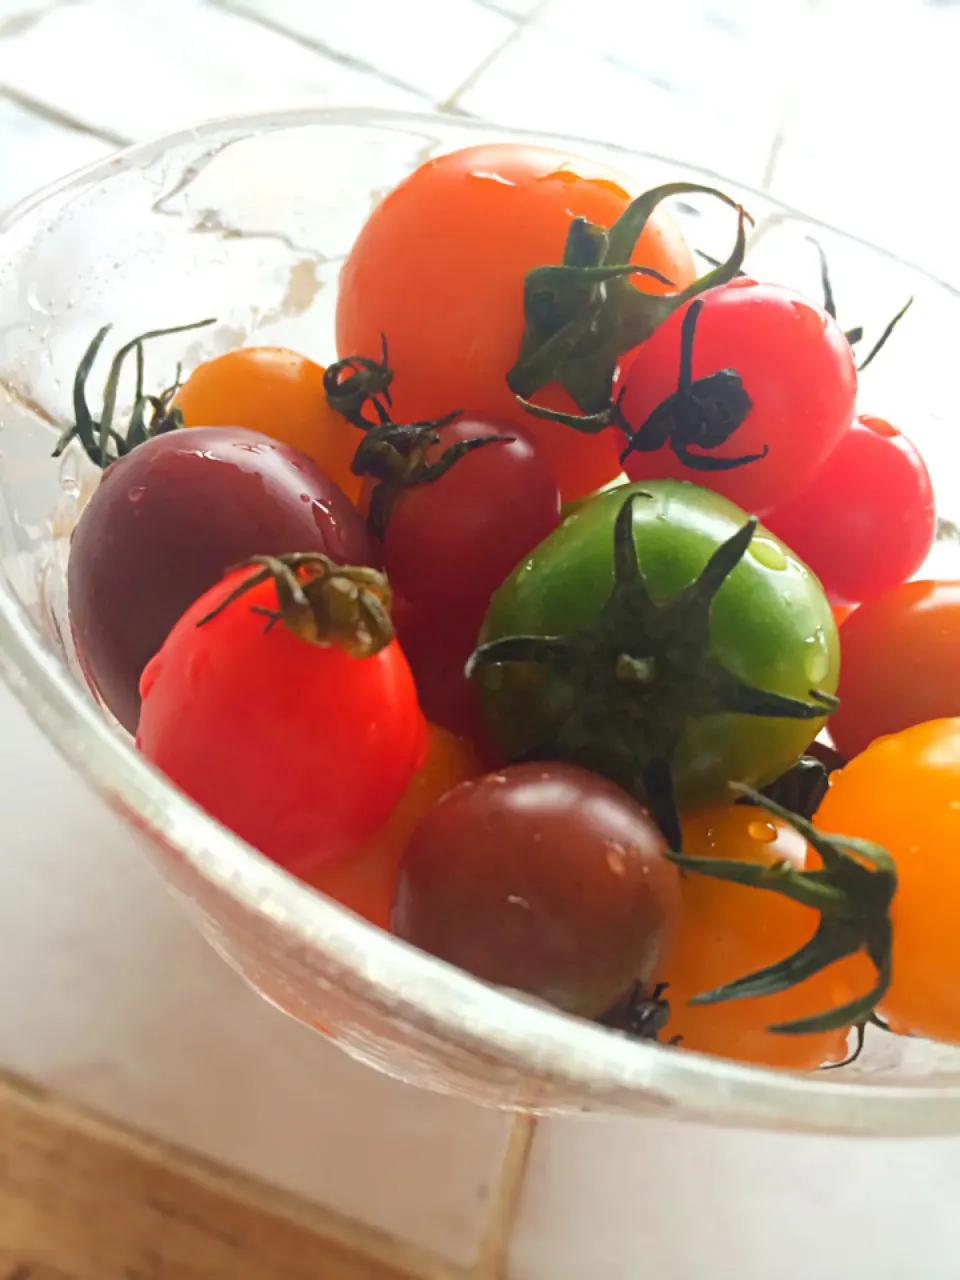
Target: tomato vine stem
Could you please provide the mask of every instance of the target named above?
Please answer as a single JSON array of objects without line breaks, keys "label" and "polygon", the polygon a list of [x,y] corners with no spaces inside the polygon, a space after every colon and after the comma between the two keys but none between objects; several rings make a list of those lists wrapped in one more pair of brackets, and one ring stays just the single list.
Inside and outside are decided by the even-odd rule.
[{"label": "tomato vine stem", "polygon": [[[600,413],[609,405],[618,356],[643,342],[672,312],[706,290],[731,280],[742,267],[746,245],[745,226],[750,217],[740,204],[719,190],[699,184],[675,182],[653,188],[631,202],[607,232],[579,217],[571,222],[561,264],[538,266],[527,273],[524,284],[524,311],[526,326],[516,362],[507,375],[507,384],[516,396],[527,402],[538,390],[554,382],[564,387],[585,415]],[[736,244],[727,261],[704,274],[683,290],[659,295],[641,292],[630,281],[639,274],[672,285],[658,272],[631,264],[629,260],[654,210],[667,197],[691,193],[709,194],[738,211]]]},{"label": "tomato vine stem", "polygon": [[[75,438],[92,462],[102,470],[153,436],[182,427],[182,419],[177,410],[170,411],[169,391],[158,397],[144,394],[143,383],[144,373],[143,344],[155,338],[195,330],[216,323],[215,318],[207,318],[196,322],[148,331],[135,337],[118,349],[111,363],[105,385],[100,419],[94,419],[87,400],[87,385],[98,355],[112,326],[106,324],[94,336],[76,370],[73,388],[74,421],[62,434],[52,455],[58,458]],[[136,354],[136,386],[134,404],[126,431],[118,431],[114,425],[119,384],[125,362],[130,353]]]},{"label": "tomato vine stem", "polygon": [[785,959],[692,998],[692,1004],[711,1004],[775,994],[801,983],[837,961],[864,951],[876,970],[876,983],[866,994],[822,1013],[769,1027],[770,1032],[795,1035],[834,1030],[868,1019],[890,986],[892,974],[892,927],[889,911],[897,890],[897,870],[891,855],[881,846],[858,838],[821,833],[808,820],[744,785],[730,787],[750,802],[792,826],[821,857],[822,869],[800,870],[787,860],[772,865],[688,856],[675,852],[666,855],[684,871],[775,893],[819,911],[820,921],[811,939]]}]

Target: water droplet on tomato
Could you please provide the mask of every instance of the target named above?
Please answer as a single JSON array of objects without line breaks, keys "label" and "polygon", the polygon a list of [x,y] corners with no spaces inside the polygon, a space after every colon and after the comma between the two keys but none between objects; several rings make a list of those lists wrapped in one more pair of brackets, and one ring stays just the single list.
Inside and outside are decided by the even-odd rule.
[{"label": "water droplet on tomato", "polygon": [[138,486],[130,489],[127,496],[130,503],[136,504],[141,500],[144,494],[145,490],[143,486]]},{"label": "water droplet on tomato", "polygon": [[805,640],[803,664],[806,678],[815,685],[824,680],[830,670],[830,656],[829,649],[823,629],[818,627],[814,633]]},{"label": "water droplet on tomato", "polygon": [[771,539],[760,536],[754,536],[747,551],[759,563],[770,570],[784,570],[787,566],[787,559],[781,547]]},{"label": "water droplet on tomato", "polygon": [[769,821],[758,820],[750,823],[747,828],[749,836],[754,840],[764,844],[771,843],[777,839],[777,828]]}]

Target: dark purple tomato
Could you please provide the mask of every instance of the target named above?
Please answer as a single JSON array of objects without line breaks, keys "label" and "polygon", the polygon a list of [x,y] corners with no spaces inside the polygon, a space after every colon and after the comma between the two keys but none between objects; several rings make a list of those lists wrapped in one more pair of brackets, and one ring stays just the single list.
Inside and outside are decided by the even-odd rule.
[{"label": "dark purple tomato", "polygon": [[360,515],[334,482],[303,454],[251,431],[218,427],[173,432],[154,437],[108,467],[73,532],[68,565],[68,604],[74,639],[87,677],[104,703],[130,733],[136,730],[140,710],[139,682],[141,673],[185,610],[232,566],[258,555],[318,551],[341,563],[376,564],[378,553]]},{"label": "dark purple tomato", "polygon": [[523,991],[572,1013],[593,1017],[609,1009],[636,983],[648,983],[679,913],[679,879],[675,867],[665,858],[666,842],[647,812],[615,785],[574,765],[533,763],[514,766],[456,786],[420,821],[406,850],[392,913],[392,929],[398,936],[490,983]]}]

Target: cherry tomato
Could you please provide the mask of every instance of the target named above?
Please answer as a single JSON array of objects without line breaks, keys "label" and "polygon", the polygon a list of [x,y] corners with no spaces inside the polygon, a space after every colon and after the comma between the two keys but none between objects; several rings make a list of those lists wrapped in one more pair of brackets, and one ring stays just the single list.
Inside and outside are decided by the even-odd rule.
[{"label": "cherry tomato", "polygon": [[353,500],[360,492],[360,480],[351,471],[351,461],[363,434],[329,407],[323,386],[324,368],[296,352],[284,348],[252,347],[230,351],[196,367],[176,395],[173,404],[181,410],[186,427],[241,427],[258,432],[305,453]]},{"label": "cherry tomato", "polygon": [[664,856],[667,846],[648,814],[617,787],[594,775],[567,765],[527,764],[456,786],[416,827],[402,865],[391,925],[399,936],[489,982],[529,993],[570,1012],[592,1017],[610,1008],[630,987],[649,978],[673,926],[678,900],[678,872]]},{"label": "cherry tomato", "polygon": [[[602,494],[571,515],[529,555],[495,594],[484,625],[474,678],[494,741],[506,760],[552,748],[564,757],[605,774],[630,790],[643,782],[650,757],[667,757],[680,810],[723,799],[732,780],[761,786],[779,776],[803,751],[824,723],[810,690],[832,695],[838,676],[837,632],[823,592],[807,567],[762,527],[752,527],[744,513],[715,492],[677,481],[654,481]],[[715,553],[742,543],[721,583],[702,594],[698,581]],[[662,777],[644,793],[652,804]],[[632,502],[631,523],[622,524],[627,503]],[[636,556],[642,582],[630,572]],[[752,714],[733,713],[750,702]],[[615,562],[615,550],[621,531],[625,535]],[[570,645],[565,661],[557,643]]]},{"label": "cherry tomato", "polygon": [[376,564],[379,553],[357,510],[309,458],[264,436],[237,428],[208,428],[157,435],[108,466],[73,532],[67,574],[69,612],[77,650],[91,685],[124,727],[135,733],[140,707],[138,685],[142,671],[182,613],[230,567],[257,555],[317,550],[344,564]]},{"label": "cherry tomato", "polygon": [[832,784],[815,818],[816,826],[826,833],[837,833],[873,841],[887,850],[896,863],[898,882],[890,912],[893,934],[892,983],[879,1008],[897,1030],[960,1044],[960,932],[957,928],[960,906],[960,719],[946,719],[917,725],[877,741],[832,778]]},{"label": "cherry tomato", "polygon": [[387,820],[425,756],[426,729],[409,668],[395,639],[369,657],[356,657],[335,643],[312,643],[264,617],[279,610],[278,590],[273,581],[261,581],[201,625],[253,571],[249,567],[233,572],[188,608],[144,673],[138,744],[143,753],[198,804],[265,855],[291,871],[352,853]]},{"label": "cherry tomato", "polygon": [[[622,358],[613,393],[632,434],[632,448],[623,463],[632,480],[673,477],[708,486],[761,517],[800,491],[835,447],[854,419],[857,379],[851,347],[835,319],[788,289],[743,278],[711,290],[667,318],[648,340]],[[692,388],[679,395],[683,341],[690,341]],[[738,392],[724,370],[738,374],[742,387]],[[689,320],[684,340],[684,321],[689,314],[696,315],[695,327]],[[729,469],[717,468],[747,458]]]},{"label": "cherry tomato", "polygon": [[382,827],[347,857],[301,872],[301,877],[308,883],[383,929],[389,929],[399,867],[405,848],[418,822],[454,785],[480,774],[481,767],[470,744],[431,724],[426,758],[421,768],[411,779],[401,799]]},{"label": "cherry tomato", "polygon": [[493,767],[502,761],[491,745],[474,685],[467,676],[465,669],[476,642],[476,633],[458,627],[454,618],[448,627],[442,618],[435,618],[413,609],[401,598],[395,598],[392,614],[398,639],[415,677],[420,704],[428,720],[469,741],[487,766]]},{"label": "cherry tomato", "polygon": [[[384,333],[395,378],[391,386],[396,421],[431,420],[456,409],[524,423],[543,447],[565,498],[574,498],[598,488],[618,472],[619,435],[613,429],[592,437],[555,424],[531,420],[519,407],[504,378],[517,357],[524,329],[523,286],[528,270],[561,261],[571,220],[579,216],[608,228],[629,204],[628,179],[596,162],[547,149],[508,143],[483,145],[444,155],[421,166],[379,204],[361,231],[341,272],[336,321],[338,355],[378,358]],[[671,217],[657,208],[640,238],[632,261],[655,269],[682,290],[696,275],[693,258]],[[537,396],[539,404],[575,413],[574,402],[556,386]],[[651,293],[666,289],[650,277],[640,277],[636,287]]]},{"label": "cherry tomato", "polygon": [[859,606],[840,628],[841,659],[840,708],[830,720],[829,730],[840,753],[848,759],[859,754],[875,739],[919,723],[960,714],[960,582],[920,581],[905,583]]},{"label": "cherry tomato", "polygon": [[[858,956],[838,964],[779,994],[712,1005],[690,1005],[690,998],[783,959],[813,936],[819,917],[814,909],[757,889],[689,874],[682,876],[679,927],[658,968],[657,979],[665,983],[670,1016],[663,1038],[679,1036],[684,1048],[750,1063],[809,1071],[829,1062],[839,1062],[845,1057],[849,1029],[805,1035],[782,1035],[767,1028],[842,1004],[870,986],[870,964]],[[807,843],[793,828],[753,806],[725,805],[683,818],[684,850],[690,855],[773,865],[785,860],[803,869],[807,864]]]},{"label": "cherry tomato", "polygon": [[867,600],[909,579],[921,568],[932,546],[936,524],[933,493],[929,473],[917,449],[883,419],[863,416],[855,421],[803,491],[769,513],[764,522],[816,572],[832,604],[847,605]]},{"label": "cherry tomato", "polygon": [[[437,628],[466,636],[472,648],[494,591],[517,564],[560,523],[560,495],[551,470],[526,431],[507,422],[466,417],[438,431],[439,442],[427,452],[426,466],[433,465],[465,442],[486,439],[492,442],[461,457],[437,480],[400,489],[390,505],[383,542],[383,564],[394,591]],[[370,480],[361,508],[369,503]]]}]

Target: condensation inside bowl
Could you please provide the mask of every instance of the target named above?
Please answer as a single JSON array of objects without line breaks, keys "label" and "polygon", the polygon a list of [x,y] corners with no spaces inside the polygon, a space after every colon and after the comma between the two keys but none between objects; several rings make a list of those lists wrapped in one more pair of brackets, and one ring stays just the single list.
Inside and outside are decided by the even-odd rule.
[{"label": "condensation inside bowl", "polygon": [[[384,192],[424,159],[463,142],[462,126],[438,122],[405,128],[371,125],[360,142],[356,125],[305,124],[188,138],[135,167],[118,166],[96,183],[69,186],[11,226],[0,247],[0,532],[5,578],[44,647],[67,666],[76,685],[87,690],[70,638],[66,608],[65,569],[71,530],[97,482],[97,472],[74,446],[57,462],[50,456],[60,430],[71,421],[72,373],[95,332],[107,322],[115,326],[105,351],[149,329],[216,316],[210,328],[151,341],[146,352],[148,390],[159,390],[206,358],[244,343],[289,345],[324,363],[333,355],[333,320],[339,267],[365,217]],[[908,296],[916,299],[886,350],[862,376],[860,409],[888,417],[922,448],[933,474],[942,529],[924,575],[960,577],[960,458],[952,360],[960,302],[947,289],[901,263],[724,184],[755,216],[746,266],[749,272],[820,296],[819,260],[809,238],[814,233],[829,258],[840,323],[865,327],[864,352]],[[317,979],[305,988],[251,951],[246,963],[229,927],[211,906],[207,914],[207,935],[270,998],[307,1022],[321,1022],[356,1055],[421,1083],[478,1092],[483,1071],[489,1097],[511,1106],[523,1084],[508,1067],[478,1056],[470,1063],[423,1035],[403,1056],[386,1015],[337,1012],[336,984]],[[960,1051],[871,1032],[859,1063],[828,1076],[864,1084],[960,1083]],[[675,213],[694,247],[713,257],[726,257],[735,231],[735,215],[706,196],[675,201]],[[638,188],[685,174],[664,161],[612,154],[606,160],[632,170]],[[95,411],[106,370],[100,365],[89,383]],[[588,1106],[594,1091],[588,1088],[567,1103]],[[120,400],[129,404],[133,387],[126,383]]]}]

